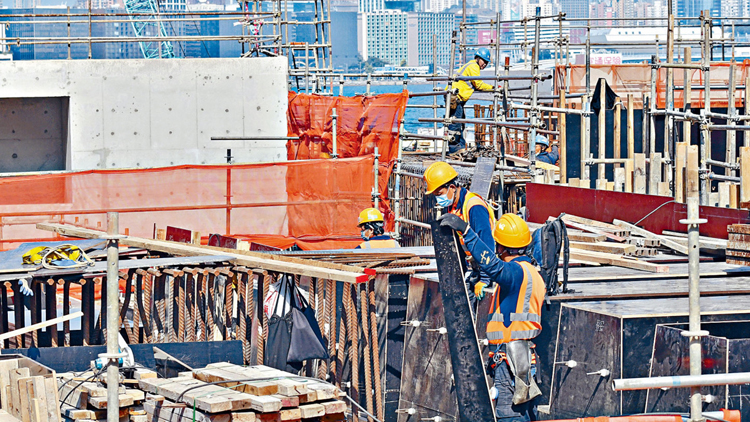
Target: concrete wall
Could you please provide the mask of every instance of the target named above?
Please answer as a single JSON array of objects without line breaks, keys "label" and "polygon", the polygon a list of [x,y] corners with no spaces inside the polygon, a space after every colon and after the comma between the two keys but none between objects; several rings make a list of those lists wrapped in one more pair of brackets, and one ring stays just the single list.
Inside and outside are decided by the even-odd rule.
[{"label": "concrete wall", "polygon": [[74,170],[108,168],[152,167],[185,164],[225,164],[227,149],[231,147],[235,162],[281,161],[286,159],[285,141],[211,141],[211,136],[286,136],[287,87],[286,80],[287,67],[285,58],[224,59],[19,61],[0,63],[0,98],[69,97],[66,169]]}]

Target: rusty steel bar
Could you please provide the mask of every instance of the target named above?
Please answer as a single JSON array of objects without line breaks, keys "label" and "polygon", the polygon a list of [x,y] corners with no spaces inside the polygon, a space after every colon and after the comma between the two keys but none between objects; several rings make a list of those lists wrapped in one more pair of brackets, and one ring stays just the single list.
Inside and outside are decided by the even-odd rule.
[{"label": "rusty steel bar", "polygon": [[337,367],[337,363],[335,358],[336,350],[336,285],[336,281],[332,280],[327,280],[327,290],[326,294],[327,310],[327,329],[326,329],[330,362],[327,381],[331,382],[335,379]]},{"label": "rusty steel bar", "polygon": [[[371,354],[372,345],[369,336],[370,331],[368,305],[368,286],[366,282],[359,286],[359,295],[360,309],[362,321],[362,329],[364,338],[363,351],[364,369],[365,385],[364,383],[366,406],[367,410],[370,414],[374,414],[372,389],[373,385]],[[369,422],[374,422],[371,418],[367,417]]]},{"label": "rusty steel bar", "polygon": [[[262,301],[264,296],[259,294],[258,299],[258,304],[259,312],[262,313],[262,338],[258,340],[258,364],[263,364],[264,360],[264,355],[265,343],[268,337],[268,318],[266,314],[263,310]],[[270,285],[271,277],[268,272],[264,271],[263,274],[263,292],[260,292],[264,295],[269,291]]]},{"label": "rusty steel bar", "polygon": [[[323,332],[326,321],[326,304],[325,300],[326,280],[316,279],[315,290],[316,296],[316,315],[319,326]],[[318,363],[317,377],[325,381],[328,367],[326,360],[319,360]],[[296,279],[294,283],[298,283]]]},{"label": "rusty steel bar", "polygon": [[375,281],[373,277],[368,283],[369,297],[370,326],[371,330],[371,340],[370,344],[372,352],[373,368],[373,373],[372,377],[374,385],[375,403],[376,414],[379,420],[384,420],[383,394],[382,387],[382,380],[380,376],[380,366],[379,343],[378,338],[375,293]]},{"label": "rusty steel bar", "polygon": [[[63,309],[62,313],[64,317],[70,314],[70,286],[71,282],[63,279],[58,280],[63,283]],[[63,333],[64,337],[63,344],[66,348],[70,346],[70,323],[67,319],[63,324]]]},{"label": "rusty steel bar", "polygon": [[[47,321],[57,317],[57,289],[55,279],[49,279],[46,284],[45,289],[45,310],[46,312],[45,317]],[[58,347],[58,335],[57,324],[55,324],[46,328],[46,332],[50,337],[51,347]]]},{"label": "rusty steel bar", "polygon": [[347,328],[349,339],[349,355],[351,368],[350,391],[350,396],[355,398],[358,403],[360,399],[359,392],[359,355],[358,351],[359,343],[359,331],[356,308],[356,289],[352,289],[352,287],[348,282],[344,286],[344,296],[346,308],[348,324]]}]

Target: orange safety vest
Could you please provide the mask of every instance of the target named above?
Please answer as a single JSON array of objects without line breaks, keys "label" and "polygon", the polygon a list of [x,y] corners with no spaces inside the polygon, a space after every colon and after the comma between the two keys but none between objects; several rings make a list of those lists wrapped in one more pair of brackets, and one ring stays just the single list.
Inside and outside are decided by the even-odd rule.
[{"label": "orange safety vest", "polygon": [[[488,212],[490,220],[490,228],[494,229],[496,220],[494,214],[494,212],[484,200],[477,194],[467,191],[464,200],[463,206],[460,210],[456,209],[452,210],[451,213],[457,215],[468,224],[469,222],[469,212],[472,207],[477,206],[482,206],[486,208]],[[459,238],[462,245],[464,244],[463,236],[459,232]],[[464,248],[467,255],[471,254]]]},{"label": "orange safety vest", "polygon": [[544,281],[539,273],[530,262],[522,261],[517,263],[523,268],[524,278],[518,294],[516,306],[510,313],[510,324],[506,326],[500,299],[500,290],[495,292],[490,310],[486,333],[489,344],[501,344],[516,340],[524,340],[531,339],[539,335],[541,331],[541,311],[546,292],[546,287]]},{"label": "orange safety vest", "polygon": [[360,249],[368,249],[389,248],[399,248],[400,246],[398,242],[393,239],[382,239],[380,240],[371,240],[363,242],[359,245]]}]

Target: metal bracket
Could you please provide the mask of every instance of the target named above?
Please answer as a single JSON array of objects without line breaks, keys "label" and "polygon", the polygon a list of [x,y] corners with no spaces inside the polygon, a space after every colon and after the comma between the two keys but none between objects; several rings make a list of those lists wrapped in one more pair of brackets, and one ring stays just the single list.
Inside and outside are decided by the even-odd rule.
[{"label": "metal bracket", "polygon": [[709,335],[709,332],[706,330],[700,330],[698,331],[684,331],[679,334],[684,337],[696,337],[700,338],[701,337],[705,337]]},{"label": "metal bracket", "polygon": [[98,354],[98,357],[102,359],[112,360],[116,360],[121,358],[125,358],[129,356],[128,353],[122,352],[118,353],[111,354],[105,353]]},{"label": "metal bracket", "polygon": [[695,220],[684,219],[680,219],[679,222],[680,224],[689,225],[698,225],[702,224],[707,223],[707,219],[701,218],[699,218]]},{"label": "metal bracket", "polygon": [[106,234],[99,237],[102,239],[109,240],[119,240],[128,238],[128,236],[119,234],[113,235]]}]

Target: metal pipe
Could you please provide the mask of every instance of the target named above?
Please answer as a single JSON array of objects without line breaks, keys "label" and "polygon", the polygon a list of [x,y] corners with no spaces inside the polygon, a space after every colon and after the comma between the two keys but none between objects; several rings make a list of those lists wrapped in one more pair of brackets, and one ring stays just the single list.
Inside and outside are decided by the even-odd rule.
[{"label": "metal pipe", "polygon": [[399,125],[399,130],[400,134],[398,142],[398,151],[395,166],[395,176],[393,197],[395,202],[394,205],[394,210],[395,218],[394,229],[397,240],[400,239],[401,222],[399,221],[401,217],[401,193],[400,189],[401,181],[401,173],[402,153],[403,147],[402,142],[402,138],[404,134],[404,120],[402,119]]},{"label": "metal pipe", "polygon": [[[437,77],[437,46],[436,35],[434,32],[432,35],[432,55],[433,73],[433,77]],[[437,97],[433,97],[433,118],[437,119]],[[438,123],[433,121],[433,135],[438,137]],[[434,152],[438,153],[438,144],[436,141],[434,144]],[[433,91],[437,91],[437,82],[433,82]],[[448,104],[446,101],[445,105],[446,109]]]},{"label": "metal pipe", "polygon": [[[699,225],[707,221],[699,218],[698,165],[696,148],[692,146],[688,148],[687,161],[687,219],[679,222],[688,226],[689,293],[689,332],[682,334],[690,338],[689,350],[690,364],[690,376],[701,377],[702,361],[701,337],[707,335],[706,331],[701,331],[700,306],[700,284]],[[701,393],[699,385],[691,386],[691,421],[698,422],[702,420],[702,406]],[[721,378],[727,377],[722,373]]]},{"label": "metal pipe", "polygon": [[444,96],[448,95],[448,90],[443,90],[439,91],[429,92],[418,93],[414,92],[410,92],[409,95],[410,98],[417,97],[440,96]]},{"label": "metal pipe", "polygon": [[337,112],[335,106],[332,110],[332,146],[333,150],[331,156],[334,159],[338,158],[337,149],[337,117],[338,119]]},{"label": "metal pipe", "polygon": [[445,139],[445,137],[428,135],[417,134],[406,132],[401,132],[401,134],[400,135],[402,139],[405,138],[425,139],[430,140],[441,140],[441,141]]},{"label": "metal pipe", "polygon": [[689,388],[705,386],[724,385],[734,385],[750,383],[750,372],[744,372],[742,373],[716,374],[710,374],[694,376],[690,375],[686,376],[656,377],[624,379],[617,379],[613,381],[612,387],[614,391],[672,388]]},{"label": "metal pipe", "polygon": [[106,296],[107,312],[106,324],[107,328],[106,339],[107,361],[107,401],[107,422],[119,422],[119,416],[119,370],[118,366],[119,352],[118,342],[119,326],[119,248],[117,235],[119,235],[119,214],[111,211],[107,216],[107,269],[107,292]]},{"label": "metal pipe", "polygon": [[511,103],[511,107],[524,110],[530,110],[534,109],[542,111],[561,113],[565,113],[583,115],[590,115],[593,113],[589,110],[585,109],[581,109],[583,110],[563,108],[542,106],[535,106],[517,103]]},{"label": "metal pipe", "polygon": [[[448,75],[449,79],[453,78],[454,72],[456,41],[456,31],[452,31],[451,42],[451,47],[450,62],[448,71]],[[451,100],[453,95],[450,88],[445,98],[445,118],[446,120],[450,118],[450,108]],[[443,161],[445,160],[448,148],[448,140],[447,138],[443,140],[442,147],[441,158]],[[448,129],[446,125],[444,128],[444,135],[448,135]],[[437,119],[435,119],[435,123],[437,123]],[[437,82],[434,79],[433,82]]]},{"label": "metal pipe", "polygon": [[735,169],[735,170],[740,168],[739,164],[735,163],[728,162],[724,162],[712,160],[706,160],[707,165],[709,165],[721,167],[731,169]]},{"label": "metal pipe", "polygon": [[[710,85],[710,58],[711,40],[710,27],[708,23],[709,16],[707,11],[703,11],[701,18],[701,24],[703,32],[702,64],[704,67],[703,75],[704,79],[704,100],[703,109],[710,114],[711,108]],[[707,121],[701,124],[700,155],[700,170],[705,173],[707,169],[705,160],[710,158],[710,133],[707,125],[710,124],[710,118],[706,117]],[[700,181],[700,204],[706,206],[708,202],[710,185],[707,179],[703,178]]]},{"label": "metal pipe", "polygon": [[372,198],[375,209],[379,208],[379,158],[380,156],[377,145],[374,149],[374,166],[373,170],[374,174],[374,182],[372,194]]},{"label": "metal pipe", "polygon": [[707,177],[711,180],[723,181],[726,182],[741,183],[741,177],[731,176],[719,175],[711,172],[710,174],[709,172]]},{"label": "metal pipe", "polygon": [[473,119],[459,119],[452,117],[445,119],[419,118],[418,121],[421,122],[433,122],[435,119],[439,122],[445,122],[446,120],[452,123],[478,124],[489,125],[493,125],[516,128],[519,129],[528,128],[532,127],[527,123],[503,122],[496,122],[491,120]]},{"label": "metal pipe", "polygon": [[537,79],[542,81],[553,78],[551,74],[541,74],[539,75],[533,74],[528,76],[524,75],[512,75],[490,76],[448,76],[435,78],[431,77],[426,78],[427,81],[462,81],[485,80],[498,80],[502,81],[507,80],[535,80]]},{"label": "metal pipe", "polygon": [[746,130],[750,130],[750,125],[742,125],[744,126],[736,125],[723,125],[707,124],[706,126],[708,130],[722,130],[731,131]]},{"label": "metal pipe", "polygon": [[431,226],[428,224],[408,219],[404,218],[400,218],[396,220],[401,223],[415,226],[427,229],[431,229]]}]

